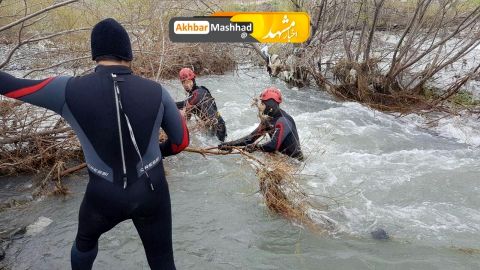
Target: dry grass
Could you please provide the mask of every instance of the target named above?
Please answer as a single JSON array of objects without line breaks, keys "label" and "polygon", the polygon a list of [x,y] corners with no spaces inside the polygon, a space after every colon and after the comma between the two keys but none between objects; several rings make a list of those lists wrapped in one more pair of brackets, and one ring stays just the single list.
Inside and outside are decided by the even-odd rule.
[{"label": "dry grass", "polygon": [[335,224],[328,219],[318,215],[312,215],[312,212],[321,213],[327,211],[328,207],[326,204],[312,203],[313,198],[308,195],[297,181],[298,173],[300,165],[293,162],[288,158],[277,155],[270,155],[265,158],[264,162],[256,165],[256,174],[259,181],[260,191],[264,198],[267,207],[271,211],[293,222],[306,227],[316,233],[327,233],[335,230]]}]

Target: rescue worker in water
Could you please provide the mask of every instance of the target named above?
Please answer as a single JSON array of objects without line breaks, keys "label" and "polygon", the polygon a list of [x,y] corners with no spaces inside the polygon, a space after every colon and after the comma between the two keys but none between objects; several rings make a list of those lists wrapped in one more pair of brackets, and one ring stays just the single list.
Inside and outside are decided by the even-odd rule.
[{"label": "rescue worker in water", "polygon": [[208,89],[203,86],[197,86],[195,78],[196,76],[194,72],[189,68],[182,68],[179,73],[179,78],[185,91],[189,95],[187,99],[183,101],[176,102],[177,108],[181,110],[186,108],[188,118],[190,113],[196,115],[205,125],[211,136],[212,135],[216,135],[218,139],[222,142],[226,139],[227,134],[225,122],[218,111],[215,100]]},{"label": "rescue worker in water", "polygon": [[[299,160],[303,160],[303,154],[301,149],[296,125],[292,117],[279,107],[282,102],[282,96],[280,90],[275,87],[268,87],[261,94],[259,108],[263,114],[267,116],[251,134],[234,141],[222,143],[217,147],[221,150],[228,150],[235,146],[245,146],[245,151],[252,152],[258,150],[265,152],[273,152],[277,151],[284,154]],[[256,141],[265,134],[268,134],[271,140],[263,144],[257,144]]]}]

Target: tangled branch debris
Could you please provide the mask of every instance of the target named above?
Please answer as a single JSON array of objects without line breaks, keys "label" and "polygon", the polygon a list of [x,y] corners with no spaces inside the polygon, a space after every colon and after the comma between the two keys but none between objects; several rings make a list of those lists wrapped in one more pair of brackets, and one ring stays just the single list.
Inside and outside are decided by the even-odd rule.
[{"label": "tangled branch debris", "polygon": [[334,231],[336,228],[335,222],[324,215],[328,209],[328,205],[324,203],[320,203],[306,193],[298,182],[296,176],[300,175],[301,165],[287,157],[273,154],[268,154],[262,159],[254,155],[244,151],[242,147],[233,147],[228,151],[223,151],[212,148],[193,148],[189,147],[183,151],[201,154],[202,156],[215,155],[238,155],[245,159],[254,167],[259,183],[259,188],[268,209],[274,213],[279,215],[295,223],[303,226],[317,233],[326,233]]},{"label": "tangled branch debris", "polygon": [[[73,132],[64,121],[48,112],[38,113],[32,113],[32,107],[18,104],[20,103],[14,101],[4,100],[1,105],[0,140],[0,175],[13,175],[23,173],[34,173],[42,175],[42,179],[33,193],[33,197],[45,194],[67,194],[68,190],[62,183],[61,178],[86,168],[80,146]],[[294,222],[305,226],[317,232],[331,231],[335,227],[332,222],[321,215],[329,206],[309,203],[311,199],[302,189],[295,178],[299,166],[288,159],[273,155],[268,155],[262,159],[245,151],[240,147],[234,147],[229,151],[220,151],[216,147],[206,148],[187,147],[184,151],[205,156],[237,155],[248,161],[255,168],[259,183],[260,191],[269,210]],[[53,191],[46,192],[48,184],[53,187]],[[159,140],[164,140],[165,136],[162,132]],[[66,168],[68,163],[72,167]]]}]

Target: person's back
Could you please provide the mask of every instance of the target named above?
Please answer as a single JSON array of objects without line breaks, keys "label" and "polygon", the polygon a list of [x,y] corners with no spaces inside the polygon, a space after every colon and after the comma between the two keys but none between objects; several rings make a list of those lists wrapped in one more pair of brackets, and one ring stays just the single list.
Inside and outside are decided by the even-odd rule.
[{"label": "person's back", "polygon": [[[123,220],[132,219],[144,245],[149,265],[153,269],[175,269],[173,257],[171,226],[171,210],[169,192],[163,169],[162,158],[182,151],[189,143],[188,131],[184,119],[180,114],[168,92],[158,83],[133,75],[129,67],[132,56],[128,35],[123,27],[111,18],[96,24],[92,32],[92,58],[99,63],[94,73],[80,77],[57,77],[44,80],[31,80],[17,79],[0,71],[0,94],[52,110],[64,117],[78,136],[84,152],[90,178],[84,198],[80,207],[78,231],[71,253],[72,269],[91,269],[98,250],[98,238]],[[160,127],[167,133],[168,139],[159,145],[158,141]]]},{"label": "person's back", "polygon": [[[151,167],[160,161],[161,155],[158,144],[159,130],[165,114],[165,106],[162,99],[172,101],[168,93],[158,83],[133,75],[129,67],[119,66],[98,66],[93,74],[70,79],[66,87],[65,96],[65,103],[61,113],[75,130],[83,146],[89,167],[105,172],[116,172],[106,177],[108,181],[113,181],[116,185],[123,186],[123,162],[122,157],[124,155],[128,181],[135,182],[138,178],[143,168],[131,138],[126,120],[123,113],[128,116],[144,165]],[[112,74],[116,75],[119,80],[118,84],[120,93],[119,97],[121,105],[117,116],[116,103],[116,96],[114,91]],[[119,126],[121,127],[124,154],[121,154]],[[183,134],[182,125],[173,126],[178,134]],[[181,123],[181,118],[173,119]],[[99,172],[97,176],[104,177]],[[175,143],[181,145],[181,141]],[[117,123],[120,118],[120,125]]]}]

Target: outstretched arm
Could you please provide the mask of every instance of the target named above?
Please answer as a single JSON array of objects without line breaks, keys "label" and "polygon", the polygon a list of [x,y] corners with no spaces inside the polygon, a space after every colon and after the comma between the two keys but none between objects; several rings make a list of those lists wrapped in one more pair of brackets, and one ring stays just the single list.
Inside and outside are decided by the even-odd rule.
[{"label": "outstretched arm", "polygon": [[65,92],[66,86],[70,77],[53,77],[42,80],[19,79],[4,72],[0,71],[0,94],[12,98],[18,99],[28,103],[48,109],[60,114],[65,101]]},{"label": "outstretched arm", "polygon": [[260,125],[252,132],[250,134],[243,137],[239,139],[233,141],[227,142],[220,144],[220,146],[245,146],[253,143],[267,132],[267,131],[266,127],[264,123],[260,123]]},{"label": "outstretched arm", "polygon": [[176,102],[176,105],[178,109],[182,109],[185,107],[193,106],[197,104],[200,100],[199,90],[194,90],[192,93],[186,100],[182,101]]},{"label": "outstretched arm", "polygon": [[181,115],[169,93],[162,87],[162,104],[164,111],[161,127],[167,133],[168,139],[164,142],[160,144],[160,149],[163,157],[174,155],[180,152],[188,146],[189,142],[189,135],[185,120]]}]

